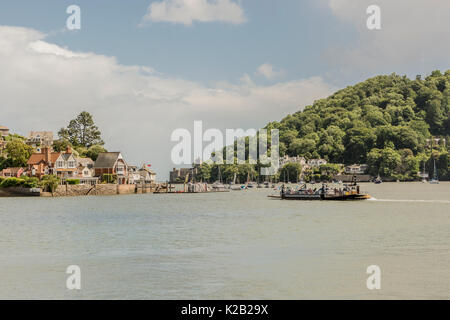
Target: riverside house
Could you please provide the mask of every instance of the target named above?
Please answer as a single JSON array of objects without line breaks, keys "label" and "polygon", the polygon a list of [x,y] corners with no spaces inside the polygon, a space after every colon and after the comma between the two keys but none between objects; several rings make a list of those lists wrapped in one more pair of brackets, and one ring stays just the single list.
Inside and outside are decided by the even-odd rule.
[{"label": "riverside house", "polygon": [[348,174],[365,174],[368,169],[368,165],[366,164],[354,164],[345,167],[345,173]]},{"label": "riverside house", "polygon": [[41,153],[33,153],[27,162],[28,168],[28,175],[33,176],[40,178],[45,175],[52,174],[54,173],[54,166],[56,162],[60,155],[60,153],[56,152],[52,152],[52,148],[46,147],[41,149]]},{"label": "riverside house", "polygon": [[88,158],[76,158],[77,166],[77,176],[80,178],[90,178],[94,177],[94,162],[92,159]]},{"label": "riverside house", "polygon": [[70,147],[68,147],[65,153],[56,152],[52,152],[51,147],[43,147],[40,153],[33,153],[27,162],[29,175],[34,176],[40,178],[45,175],[54,174],[62,178],[67,178],[74,177],[77,170],[76,160],[74,156]]},{"label": "riverside house", "polygon": [[136,184],[140,183],[141,177],[138,171],[138,170],[137,166],[128,166],[128,183],[131,184]]},{"label": "riverside house", "polygon": [[98,183],[98,177],[94,177],[95,172],[94,171],[94,162],[92,159],[88,158],[76,158],[77,166],[76,178],[80,180],[80,184],[87,184],[94,185]]},{"label": "riverside house", "polygon": [[94,167],[95,176],[100,177],[104,174],[113,174],[117,175],[117,180],[118,184],[128,184],[128,166],[120,152],[104,152],[99,154],[95,162]]},{"label": "riverside house", "polygon": [[60,153],[60,154],[56,161],[55,168],[56,175],[61,178],[72,178],[76,176],[77,170],[77,164],[76,159],[74,156],[70,147],[68,147],[65,153]]},{"label": "riverside house", "polygon": [[140,176],[140,180],[147,184],[150,183],[155,183],[156,181],[156,173],[144,165],[138,171]]},{"label": "riverside house", "polygon": [[307,162],[308,166],[312,168],[318,168],[322,165],[327,164],[327,161],[324,159],[309,159]]},{"label": "riverside house", "polygon": [[285,157],[280,157],[279,161],[280,167],[282,167],[287,164],[290,163],[297,163],[301,165],[302,167],[306,165],[307,163],[306,159],[304,157],[300,156],[289,157],[288,155],[283,156]]}]

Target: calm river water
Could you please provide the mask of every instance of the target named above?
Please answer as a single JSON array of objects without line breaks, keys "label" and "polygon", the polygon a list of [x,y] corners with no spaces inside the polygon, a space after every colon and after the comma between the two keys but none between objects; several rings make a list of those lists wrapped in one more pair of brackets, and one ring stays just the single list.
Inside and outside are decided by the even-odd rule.
[{"label": "calm river water", "polygon": [[[209,194],[138,195],[66,198],[0,198],[0,298],[87,299],[250,299],[349,299],[450,298],[450,183],[435,185],[416,183],[384,183],[380,185],[363,184],[362,189],[369,192],[376,200],[353,202],[285,201],[270,199],[265,196],[272,191],[265,189]],[[66,267],[77,264],[81,269],[82,290],[66,290]],[[366,267],[377,264],[381,269],[381,290],[368,290],[366,286]]]}]

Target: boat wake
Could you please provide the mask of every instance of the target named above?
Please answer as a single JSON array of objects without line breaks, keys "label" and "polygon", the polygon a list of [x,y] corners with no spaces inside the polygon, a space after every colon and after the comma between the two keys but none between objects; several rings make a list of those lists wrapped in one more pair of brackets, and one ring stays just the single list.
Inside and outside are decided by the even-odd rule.
[{"label": "boat wake", "polygon": [[441,203],[450,204],[450,200],[429,200],[411,199],[377,199],[372,197],[367,201],[389,202],[410,202],[417,203],[415,202],[426,203]]}]

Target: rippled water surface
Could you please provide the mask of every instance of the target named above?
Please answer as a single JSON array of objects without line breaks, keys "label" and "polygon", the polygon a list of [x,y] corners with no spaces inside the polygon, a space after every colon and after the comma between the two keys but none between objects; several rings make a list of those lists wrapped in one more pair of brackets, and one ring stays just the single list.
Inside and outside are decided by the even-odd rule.
[{"label": "rippled water surface", "polygon": [[[362,184],[362,187],[376,199],[356,202],[284,201],[266,198],[271,191],[266,189],[208,194],[139,195],[63,198],[0,198],[0,298],[151,299],[293,299],[316,298],[347,299],[450,298],[450,183],[435,185],[415,183]],[[82,290],[66,290],[66,267],[74,264],[80,266],[82,274]],[[366,267],[374,264],[380,266],[382,273],[381,290],[368,290],[366,286]]]}]

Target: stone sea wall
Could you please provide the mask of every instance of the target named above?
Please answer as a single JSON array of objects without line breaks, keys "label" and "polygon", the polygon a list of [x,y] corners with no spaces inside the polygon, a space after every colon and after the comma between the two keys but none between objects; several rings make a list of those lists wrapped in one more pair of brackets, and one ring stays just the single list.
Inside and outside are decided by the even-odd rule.
[{"label": "stone sea wall", "polygon": [[59,185],[53,194],[49,192],[42,192],[40,196],[51,196],[55,197],[68,196],[75,196],[98,195],[108,195],[127,194],[131,194],[135,193],[135,186],[133,185],[102,184],[93,185]]},{"label": "stone sea wall", "polygon": [[0,188],[0,196],[6,197],[23,196],[40,196],[41,190],[42,189],[37,188],[33,188],[13,187],[9,187],[7,188]]}]

